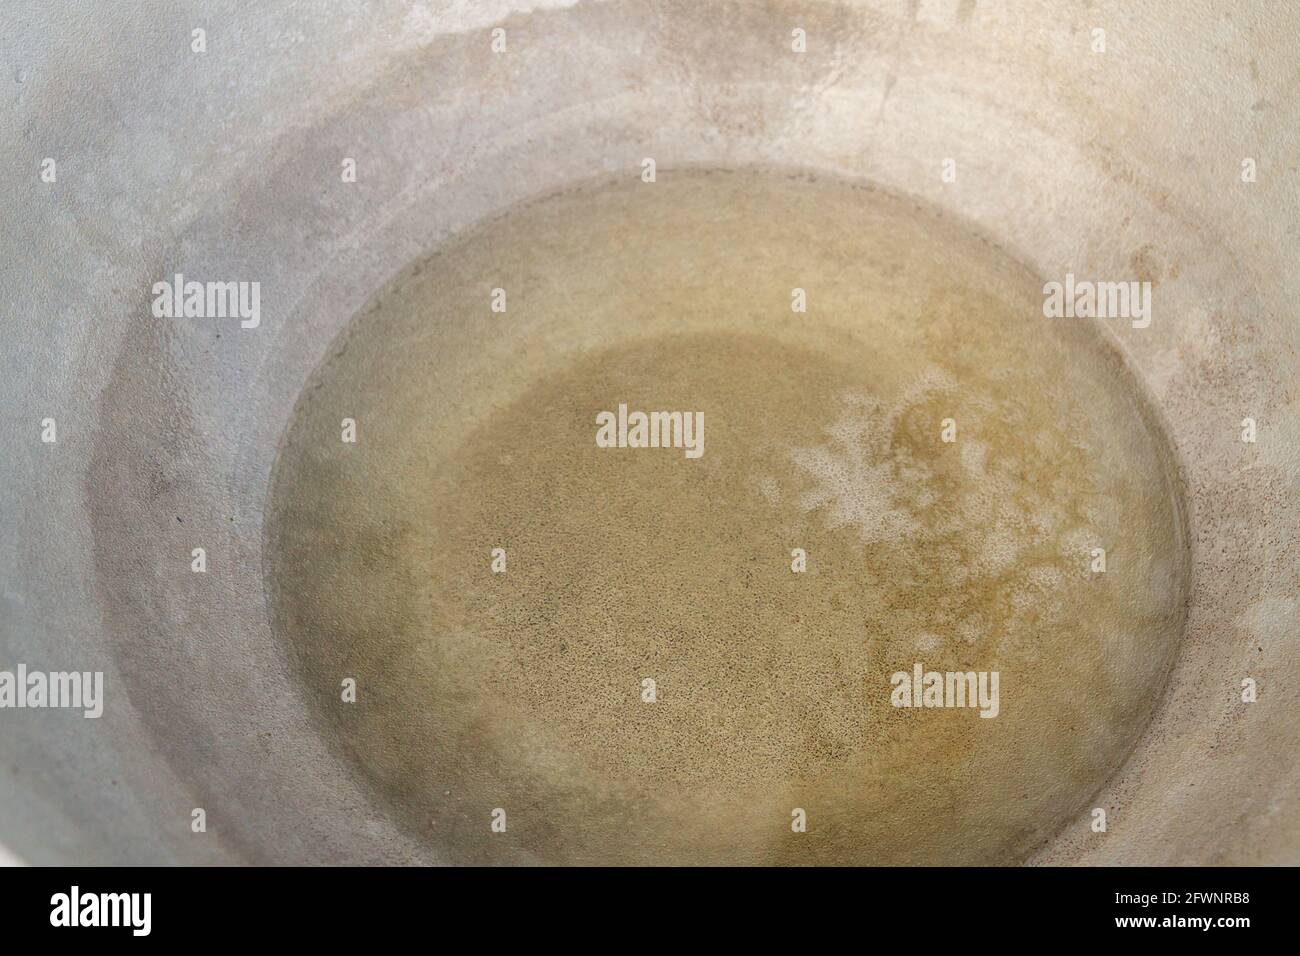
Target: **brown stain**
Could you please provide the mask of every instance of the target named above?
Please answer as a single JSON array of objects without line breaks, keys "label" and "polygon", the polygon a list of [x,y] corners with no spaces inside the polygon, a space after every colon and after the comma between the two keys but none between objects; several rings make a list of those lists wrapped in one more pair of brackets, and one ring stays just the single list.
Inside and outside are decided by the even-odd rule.
[{"label": "brown stain", "polygon": [[1170,266],[1167,270],[1162,267],[1160,258],[1152,245],[1146,244],[1133,253],[1130,257],[1130,266],[1134,273],[1134,280],[1141,282],[1150,282],[1153,289],[1158,287],[1165,278],[1176,279],[1180,272],[1177,265]]},{"label": "brown stain", "polygon": [[[448,859],[461,862],[1015,862],[1047,839],[1103,784],[1139,735],[1178,645],[1185,571],[1154,556],[1181,552],[1176,505],[1165,496],[1158,445],[1116,360],[1087,329],[1043,321],[1038,280],[944,219],[872,190],[778,174],[670,171],[653,189],[606,184],[561,194],[501,217],[410,271],[358,322],[314,381],[287,435],[272,498],[270,580],[277,622],[328,725],[381,800]],[[1000,670],[1002,716],[986,721],[971,710],[902,710],[889,707],[890,674],[920,660],[931,670]],[[679,449],[597,449],[594,415],[623,401],[636,409],[705,411],[705,457],[688,461]],[[481,294],[506,270],[511,312],[490,317]],[[365,438],[353,448],[337,441],[340,415],[356,415]],[[1111,555],[1107,575],[1087,574],[1088,546],[1100,541]],[[358,677],[360,702],[341,706],[336,691],[342,675]],[[809,289],[809,314],[790,313],[790,288]],[[508,549],[508,573],[489,573],[490,548]],[[508,808],[508,834],[489,832],[489,812]],[[810,571],[790,573],[790,548],[807,549]],[[809,811],[810,832],[790,832],[791,808]],[[958,419],[958,443],[939,442],[942,418]],[[642,678],[657,680],[659,702],[640,702]]]}]

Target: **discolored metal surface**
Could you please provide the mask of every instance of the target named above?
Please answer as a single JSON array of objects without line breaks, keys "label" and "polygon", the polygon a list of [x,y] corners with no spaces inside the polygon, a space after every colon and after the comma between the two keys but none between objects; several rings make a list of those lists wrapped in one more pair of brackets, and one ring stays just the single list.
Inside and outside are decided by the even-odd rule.
[{"label": "discolored metal surface", "polygon": [[[344,331],[305,390],[282,446],[271,497],[266,569],[277,636],[292,648],[327,734],[418,837],[454,861],[987,863],[1021,861],[1084,807],[1140,736],[1177,651],[1188,590],[1187,542],[1163,438],[1115,354],[1087,328],[1043,321],[1039,280],[931,210],[871,190],[792,174],[664,170],[654,184],[609,182],[578,188],[507,212],[410,270]],[[600,448],[594,440],[596,414],[618,407],[695,410],[704,426],[692,448]],[[891,673],[926,669],[999,673],[997,694],[958,712],[892,707]],[[509,287],[506,312],[490,313],[484,297],[495,281]],[[793,282],[812,296],[807,313],[791,312]],[[508,812],[505,836],[485,825],[496,807]],[[807,836],[790,831],[794,807],[810,816]],[[1110,556],[1105,574],[1089,569],[1100,543]],[[808,571],[791,572],[794,547],[807,554]]]},{"label": "discolored metal surface", "polygon": [[[107,705],[99,721],[57,711],[0,713],[0,842],[31,862],[452,862],[456,855],[410,822],[343,750],[273,617],[266,591],[266,509],[276,457],[302,390],[340,332],[393,277],[476,224],[526,201],[602,176],[636,180],[646,156],[671,169],[789,167],[876,185],[962,220],[1038,280],[1076,275],[1152,282],[1153,323],[1088,322],[1086,333],[1124,360],[1119,395],[1146,396],[1120,418],[1133,422],[1145,402],[1172,450],[1173,493],[1145,473],[1134,491],[1186,506],[1187,599],[1182,639],[1145,663],[1169,663],[1168,680],[1133,680],[1133,706],[1152,710],[1138,741],[1100,748],[1123,763],[1069,787],[1032,863],[1294,863],[1300,844],[1297,804],[1297,409],[1295,404],[1297,267],[1293,12],[1281,5],[896,3],[883,1],[789,9],[777,4],[617,3],[490,5],[376,3],[314,17],[289,4],[166,3],[8,10],[0,41],[0,160],[16,174],[0,180],[3,356],[0,480],[0,651],[8,662],[106,671]],[[178,270],[196,278],[261,282],[262,323],[153,317],[150,287]],[[190,573],[190,550],[202,545],[211,559],[205,576]],[[1108,809],[1108,833],[1090,830],[1088,807]],[[207,53],[194,54],[187,38],[197,25],[208,30]],[[208,834],[191,834],[190,811],[208,809]],[[491,53],[491,27],[508,30],[507,53]],[[58,443],[39,441],[44,418],[58,419]],[[1106,645],[1082,643],[1079,660],[1106,658]],[[1121,649],[1141,641],[1117,626],[1107,632]],[[1242,679],[1258,681],[1259,701],[1242,704]],[[790,50],[792,27],[807,30],[807,53]],[[39,179],[44,158],[58,159],[57,182]],[[357,159],[357,182],[340,181],[343,158]],[[1108,579],[1108,587],[1150,588],[1151,580]],[[1256,443],[1240,441],[1246,417],[1260,425]],[[1104,54],[1089,48],[1096,27],[1107,30]],[[1243,159],[1256,162],[1256,180],[1242,181]]]}]

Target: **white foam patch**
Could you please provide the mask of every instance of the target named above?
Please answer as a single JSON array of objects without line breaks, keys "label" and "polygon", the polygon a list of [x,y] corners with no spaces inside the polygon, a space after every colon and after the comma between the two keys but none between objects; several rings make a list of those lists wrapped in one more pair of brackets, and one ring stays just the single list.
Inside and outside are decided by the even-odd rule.
[{"label": "white foam patch", "polygon": [[814,478],[817,486],[800,496],[800,505],[807,511],[827,508],[826,524],[833,529],[847,525],[855,527],[864,543],[892,540],[915,533],[920,527],[909,511],[895,506],[891,489],[894,483],[892,465],[887,461],[871,462],[861,446],[834,440],[830,446],[789,449],[790,461]]},{"label": "white foam patch", "polygon": [[1089,567],[1092,557],[1091,552],[1093,548],[1104,547],[1096,538],[1095,532],[1087,528],[1076,527],[1062,534],[1060,538],[1059,555],[1069,562],[1078,562],[1080,566],[1085,568]]},{"label": "white foam patch", "polygon": [[974,477],[980,478],[984,476],[988,447],[986,443],[976,440],[968,440],[962,443],[960,455],[963,467]]},{"label": "white foam patch", "polygon": [[945,643],[944,639],[938,635],[926,632],[917,636],[915,643],[918,650],[923,653],[929,653],[938,651]]},{"label": "white foam patch", "polygon": [[957,636],[960,640],[968,644],[977,644],[984,635],[984,631],[975,621],[968,619],[964,619],[956,625]]},{"label": "white foam patch", "polygon": [[1030,585],[1041,592],[1053,592],[1061,588],[1063,584],[1063,574],[1058,568],[1048,565],[1036,565],[1027,572],[1026,577]]},{"label": "white foam patch", "polygon": [[755,479],[754,483],[760,493],[767,502],[774,505],[779,504],[781,500],[780,488],[776,478],[770,475],[762,475]]},{"label": "white foam patch", "polygon": [[1014,531],[1004,526],[997,526],[990,530],[981,543],[981,556],[978,562],[980,569],[986,573],[997,574],[1003,573],[1012,567],[1021,553],[1017,543],[1017,536]]},{"label": "white foam patch", "polygon": [[[936,391],[956,387],[949,374],[933,366],[917,377],[904,391],[899,400],[887,408],[881,401],[857,391],[840,396],[845,411],[823,430],[830,440],[825,445],[788,449],[790,461],[815,479],[815,487],[800,497],[800,506],[809,511],[826,508],[828,527],[854,526],[864,544],[906,538],[922,530],[908,503],[899,504],[895,491],[899,485],[920,486],[930,475],[929,469],[919,464],[903,464],[897,477],[894,471],[900,467],[891,454],[891,443],[906,410]],[[924,506],[931,498],[916,504]]]}]

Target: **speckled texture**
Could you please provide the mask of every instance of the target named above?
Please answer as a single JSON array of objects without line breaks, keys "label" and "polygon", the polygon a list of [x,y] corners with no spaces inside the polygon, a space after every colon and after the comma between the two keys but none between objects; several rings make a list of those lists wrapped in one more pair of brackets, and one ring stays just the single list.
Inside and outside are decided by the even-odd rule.
[{"label": "speckled texture", "polygon": [[[109,699],[100,722],[58,713],[6,713],[0,740],[0,841],[31,861],[437,861],[439,856],[394,821],[317,730],[289,661],[275,642],[262,589],[263,510],[276,449],[297,395],[337,333],[387,279],[454,233],[509,205],[606,172],[634,173],[645,155],[672,166],[794,165],[878,183],[964,217],[1040,276],[1142,274],[1157,286],[1151,329],[1105,329],[1156,405],[1176,453],[1190,530],[1192,589],[1182,647],[1146,735],[1095,800],[1109,809],[1110,831],[1094,835],[1081,813],[1034,860],[1072,863],[1295,863],[1300,857],[1297,448],[1297,346],[1296,11],[1275,2],[1035,4],[885,0],[790,9],[780,4],[592,3],[511,15],[516,5],[370,3],[311,5],[159,2],[28,6],[0,11],[0,165],[16,172],[0,181],[4,415],[0,420],[0,654],[37,666],[105,669]],[[255,331],[203,321],[159,323],[148,315],[148,286],[172,270],[263,281],[263,327]],[[486,29],[498,21],[509,29],[510,55],[491,56]],[[208,547],[210,574],[188,574],[189,549]],[[809,53],[789,53],[792,20],[809,31]],[[358,157],[359,183],[340,186],[339,159]],[[207,837],[188,832],[189,809],[208,807]],[[189,53],[190,28],[209,29],[206,57]],[[38,422],[58,418],[58,445],[38,442]],[[59,158],[58,184],[38,181],[42,157]],[[1089,30],[1107,27],[1108,53],[1088,53]],[[1237,439],[1245,416],[1261,423],[1256,445]],[[1240,704],[1240,681],[1259,681],[1259,703]],[[1258,160],[1258,182],[1240,182],[1243,157]],[[945,156],[958,162],[956,183],[939,179]]]},{"label": "speckled texture", "polygon": [[[327,730],[419,837],[456,861],[1002,863],[1023,859],[1085,805],[1139,738],[1179,646],[1188,575],[1186,540],[1163,441],[1115,355],[1086,325],[1043,319],[1040,281],[929,209],[870,190],[788,174],[661,169],[656,184],[605,182],[518,208],[416,266],[347,329],[307,388],[284,443],[270,504],[267,571],[278,633],[296,655]],[[675,449],[600,449],[594,441],[596,411],[619,405],[704,413],[705,453],[694,461]],[[890,674],[918,663],[939,671],[998,671],[999,714],[891,708]],[[497,282],[509,288],[508,313],[491,314],[485,293]],[[485,825],[497,805],[513,814],[506,838]],[[811,815],[806,837],[789,832],[793,807]],[[1092,576],[1090,548],[1108,549],[1107,573]],[[811,296],[807,314],[790,311],[794,283]],[[810,571],[791,573],[791,547],[807,551]],[[343,676],[359,682],[356,704],[339,699]],[[492,547],[507,549],[505,573],[490,570]],[[357,443],[341,441],[340,421],[355,418]],[[946,417],[958,421],[956,442],[940,440]],[[641,700],[643,678],[656,680],[656,702]]]}]

